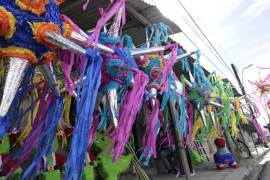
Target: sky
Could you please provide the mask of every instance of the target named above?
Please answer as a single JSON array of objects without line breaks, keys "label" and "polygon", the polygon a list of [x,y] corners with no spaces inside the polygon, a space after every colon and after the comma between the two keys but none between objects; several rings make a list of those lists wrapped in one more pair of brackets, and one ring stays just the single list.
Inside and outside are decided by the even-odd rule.
[{"label": "sky", "polygon": [[[270,75],[270,69],[264,70],[258,69],[257,67],[270,67],[270,25],[269,21],[270,17],[270,0],[181,0],[182,3],[192,16],[200,27],[216,48],[226,62],[229,67],[232,62],[236,65],[241,80],[243,75],[243,83],[249,94],[255,91],[255,87],[250,84],[249,80],[254,82],[259,79],[259,73],[262,79],[269,73]],[[224,77],[228,78],[237,88],[239,87],[236,80],[231,72],[223,65],[209,48],[204,39],[181,6],[178,0],[144,0],[148,3],[156,5],[162,13],[177,24],[185,34],[181,33],[171,36],[176,40],[188,51],[192,51],[199,48],[201,50],[202,56],[200,61],[203,66],[211,72],[215,71]],[[196,45],[195,47],[189,39],[191,39]]]}]

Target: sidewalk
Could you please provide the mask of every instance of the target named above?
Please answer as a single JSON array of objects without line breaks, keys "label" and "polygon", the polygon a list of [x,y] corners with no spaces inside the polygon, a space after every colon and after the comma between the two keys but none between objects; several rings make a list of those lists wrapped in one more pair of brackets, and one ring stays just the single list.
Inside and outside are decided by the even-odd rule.
[{"label": "sidewalk", "polygon": [[[244,180],[255,180],[259,175],[262,165],[259,165],[260,161],[261,162],[265,155],[270,155],[270,149],[266,148],[258,147],[259,154],[257,156],[255,149],[251,152],[254,156],[254,158],[253,159],[243,160],[240,162],[240,167],[237,169],[227,168],[224,170],[217,170],[215,165],[214,162],[206,162],[203,164],[194,168],[196,173],[195,176],[191,176],[190,180],[240,180],[244,178],[246,179]],[[178,178],[175,177],[175,175],[162,174],[157,176],[153,177],[154,180],[166,180],[185,179],[184,177]]]}]

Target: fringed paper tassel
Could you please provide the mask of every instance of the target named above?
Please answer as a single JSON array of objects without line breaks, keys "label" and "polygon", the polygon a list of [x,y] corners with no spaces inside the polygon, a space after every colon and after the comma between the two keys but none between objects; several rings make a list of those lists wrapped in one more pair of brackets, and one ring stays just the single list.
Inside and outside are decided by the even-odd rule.
[{"label": "fringed paper tassel", "polygon": [[208,140],[212,140],[218,137],[218,135],[217,131],[215,127],[212,127],[210,131],[209,132],[206,137]]},{"label": "fringed paper tassel", "polygon": [[176,87],[177,89],[175,82],[176,81],[178,81],[178,79],[171,74],[168,78],[168,87],[174,86],[172,87],[174,87],[174,89],[172,92],[171,88],[167,88],[169,89],[168,90],[164,92],[161,105],[161,111],[164,111],[170,99],[176,99]]},{"label": "fringed paper tassel", "polygon": [[123,35],[121,41],[122,39],[122,43],[126,49],[127,49],[130,54],[132,52],[130,52],[134,47],[135,46],[132,39],[129,35]]},{"label": "fringed paper tassel", "polygon": [[249,122],[248,118],[244,115],[242,110],[240,106],[240,99],[239,98],[235,98],[235,101],[236,109],[241,119],[243,124],[248,124]]},{"label": "fringed paper tassel", "polygon": [[93,143],[96,141],[96,135],[99,124],[100,123],[98,118],[96,114],[97,113],[94,113],[93,120],[90,130],[88,138],[89,142],[88,145],[89,143],[89,148],[91,148]]},{"label": "fringed paper tassel", "polygon": [[136,116],[141,107],[142,101],[143,101],[144,91],[146,85],[148,81],[148,77],[143,73],[137,70],[134,70],[134,84],[131,90],[127,90],[123,98],[120,109],[119,120],[119,124],[115,131],[115,133],[112,138],[112,142],[114,149],[114,154],[113,161],[116,161],[120,157],[124,150],[126,144],[129,138],[131,133],[132,127],[136,118]]},{"label": "fringed paper tassel", "polygon": [[182,130],[182,133],[183,137],[186,137],[187,133],[187,121],[186,117],[187,113],[186,110],[186,101],[184,96],[183,94],[179,96],[179,105],[180,121],[180,126]]},{"label": "fringed paper tassel", "polygon": [[24,126],[22,131],[19,137],[18,138],[18,142],[20,142],[20,144],[23,144],[23,142],[27,137],[31,131],[32,127],[32,123],[37,114],[39,106],[40,101],[38,95],[37,89],[33,90],[33,91],[31,99],[33,98],[33,102],[32,100],[30,107],[26,110],[25,114],[26,113],[24,121],[25,126]]},{"label": "fringed paper tassel", "polygon": [[192,133],[192,139],[195,139],[198,132],[198,131],[204,127],[204,124],[202,119],[201,116],[198,116],[197,120],[196,121],[193,126]]},{"label": "fringed paper tassel", "polygon": [[121,28],[120,28],[121,30],[126,21],[125,16],[125,1],[127,0],[115,0],[113,4],[110,9],[106,12],[102,9],[101,13],[101,17],[97,22],[95,29],[95,30],[90,36],[88,39],[88,44],[90,45],[94,43],[95,44],[97,44],[99,39],[101,30],[102,28],[114,15],[118,13],[118,12],[122,7],[123,14],[122,12]]},{"label": "fringed paper tassel", "polygon": [[156,157],[156,137],[158,133],[160,127],[158,118],[159,110],[159,103],[157,99],[155,98],[154,97],[155,104],[152,111],[150,116],[148,120],[147,118],[145,133],[143,140],[144,148],[144,150],[140,158],[140,161],[143,161],[143,164],[147,166],[151,157],[152,157],[152,154],[155,159]]},{"label": "fringed paper tassel", "polygon": [[[52,154],[55,136],[56,134],[57,125],[62,115],[63,105],[63,98],[61,97],[57,97],[56,99],[51,94],[51,98],[50,96],[46,99],[52,98],[51,105],[49,108],[45,121],[43,125],[44,127],[44,131],[42,134],[38,144],[38,149],[31,163],[27,169],[24,172],[21,178],[22,180],[26,180],[34,178],[40,169],[42,158],[45,157],[45,159],[49,160]],[[44,166],[44,170],[46,170],[48,166],[48,160]]]},{"label": "fringed paper tassel", "polygon": [[163,69],[162,76],[162,81],[160,93],[162,94],[164,91],[168,91],[169,90],[167,89],[171,87],[168,87],[168,81],[170,73],[172,72],[173,65],[175,64],[177,55],[178,47],[178,45],[176,44],[171,44],[166,46],[166,49],[170,49],[171,51],[170,58],[167,60]]},{"label": "fringed paper tassel", "polygon": [[146,34],[151,34],[151,35],[148,40],[150,42],[145,42],[148,43],[154,44],[154,46],[159,46],[163,44],[161,43],[165,43],[168,42],[169,35],[169,31],[171,31],[170,27],[165,24],[161,22],[162,23],[154,24],[152,25],[154,26],[145,29]]},{"label": "fringed paper tassel", "polygon": [[[77,89],[77,118],[76,125],[73,131],[73,134],[71,148],[68,157],[66,165],[65,175],[65,179],[81,179],[84,169],[85,155],[87,151],[89,132],[92,122],[94,109],[95,107],[97,95],[101,80],[101,69],[102,61],[101,57],[97,55],[98,50],[97,49],[93,52],[91,49],[87,49],[87,55],[84,62],[84,69],[79,82]],[[83,80],[83,78],[85,75],[87,79]]]},{"label": "fringed paper tassel", "polygon": [[64,84],[65,90],[69,92],[70,96],[74,94],[75,86],[74,82],[71,77],[71,72],[74,67],[80,72],[82,72],[82,70],[83,56],[76,54],[66,50],[59,50],[58,54],[61,61],[61,67],[64,74]]},{"label": "fringed paper tassel", "polygon": [[205,88],[206,86],[208,89],[212,89],[212,85],[205,75],[205,74],[201,66],[199,61],[200,53],[198,50],[196,54],[197,56],[197,58],[194,64],[194,79],[197,80],[198,84],[203,87]]},{"label": "fringed paper tassel", "polygon": [[4,77],[5,71],[4,64],[4,60],[2,59],[0,59],[0,87],[2,84],[3,81],[4,83]]},{"label": "fringed paper tassel", "polygon": [[[1,115],[0,116],[0,139],[2,139],[4,135],[5,135],[7,131],[14,127],[18,127],[20,120],[21,116],[20,115],[20,107],[27,89],[27,87],[33,77],[34,71],[34,66],[30,66],[26,71],[24,74],[24,78],[22,80],[22,84],[17,86],[17,93],[15,89],[9,89],[10,87],[6,90],[5,89],[2,91],[9,91],[11,92],[6,92],[6,95],[4,96],[8,96],[9,93],[14,93],[15,97],[12,102],[9,109],[8,113],[5,116]],[[21,76],[15,74],[13,78],[15,78],[19,79],[20,77]],[[3,103],[5,103],[2,97],[2,102],[3,106],[4,106],[8,105]],[[10,83],[14,83],[10,78]],[[8,84],[4,85],[6,86],[7,85],[8,87]],[[19,71],[18,73],[21,71],[17,70]]]},{"label": "fringed paper tassel", "polygon": [[138,69],[138,67],[135,61],[132,56],[128,54],[128,52],[121,48],[117,47],[115,49],[116,54],[119,55],[119,56],[124,62],[127,66],[133,68]]},{"label": "fringed paper tassel", "polygon": [[[188,73],[189,72],[191,71],[189,61],[188,63],[188,58],[183,58],[185,59],[181,60],[182,66],[182,70]],[[176,55],[180,55],[184,54],[184,52],[182,48],[179,48],[178,50],[178,54]]]},{"label": "fringed paper tassel", "polygon": [[231,129],[232,137],[236,137],[238,135],[239,131],[238,126],[237,128],[236,116],[234,112],[232,114],[231,125]]},{"label": "fringed paper tassel", "polygon": [[63,115],[63,119],[65,123],[65,127],[66,125],[69,129],[71,126],[70,117],[71,103],[72,97],[68,95],[65,95],[64,100]]},{"label": "fringed paper tassel", "polygon": [[42,98],[41,99],[41,106],[40,106],[36,117],[33,125],[31,131],[25,141],[21,149],[10,154],[8,158],[3,162],[3,166],[5,166],[9,161],[13,160],[17,160],[17,161],[14,167],[13,166],[7,176],[9,176],[20,166],[29,158],[33,149],[38,143],[41,137],[43,131],[45,127],[43,126],[46,120],[46,115],[51,104],[51,99],[46,99],[45,101],[45,97],[48,93],[48,87],[46,86],[40,94]]},{"label": "fringed paper tassel", "polygon": [[[194,112],[194,111],[193,107],[191,103],[187,103],[187,108],[188,124],[188,129],[187,136],[188,140],[186,141],[190,142],[190,143],[192,146],[195,139],[192,138],[193,128],[192,130],[193,126]],[[187,96],[187,92],[186,95]],[[187,98],[189,97],[185,97]]]},{"label": "fringed paper tassel", "polygon": [[267,137],[263,131],[262,128],[258,122],[257,123],[255,118],[251,118],[250,121],[252,123],[256,130],[260,139],[263,141],[261,142],[267,142]]}]

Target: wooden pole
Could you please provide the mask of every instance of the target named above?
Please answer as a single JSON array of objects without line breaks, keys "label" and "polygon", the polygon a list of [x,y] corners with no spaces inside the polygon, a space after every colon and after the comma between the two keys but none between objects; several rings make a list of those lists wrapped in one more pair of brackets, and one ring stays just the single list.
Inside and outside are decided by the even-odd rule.
[{"label": "wooden pole", "polygon": [[185,174],[185,179],[188,180],[190,180],[190,171],[186,155],[186,151],[184,146],[183,145],[183,141],[181,128],[178,128],[176,124],[176,112],[177,114],[175,107],[175,103],[171,101],[170,102],[170,109],[171,123],[173,130],[173,132],[175,140],[175,147],[179,163],[180,168],[182,164],[182,166]]}]

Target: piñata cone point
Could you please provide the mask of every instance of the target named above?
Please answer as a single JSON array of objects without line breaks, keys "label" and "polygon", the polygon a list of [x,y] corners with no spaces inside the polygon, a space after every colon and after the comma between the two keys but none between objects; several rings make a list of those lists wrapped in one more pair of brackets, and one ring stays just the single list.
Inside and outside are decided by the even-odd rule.
[{"label": "pi\u00f1ata cone point", "polygon": [[3,116],[4,116],[7,114],[13,100],[20,86],[23,79],[28,66],[29,66],[29,62],[27,60],[19,58],[9,58],[8,61],[8,68],[6,71],[6,73],[4,85],[2,92],[2,96],[0,107],[0,117]]}]

